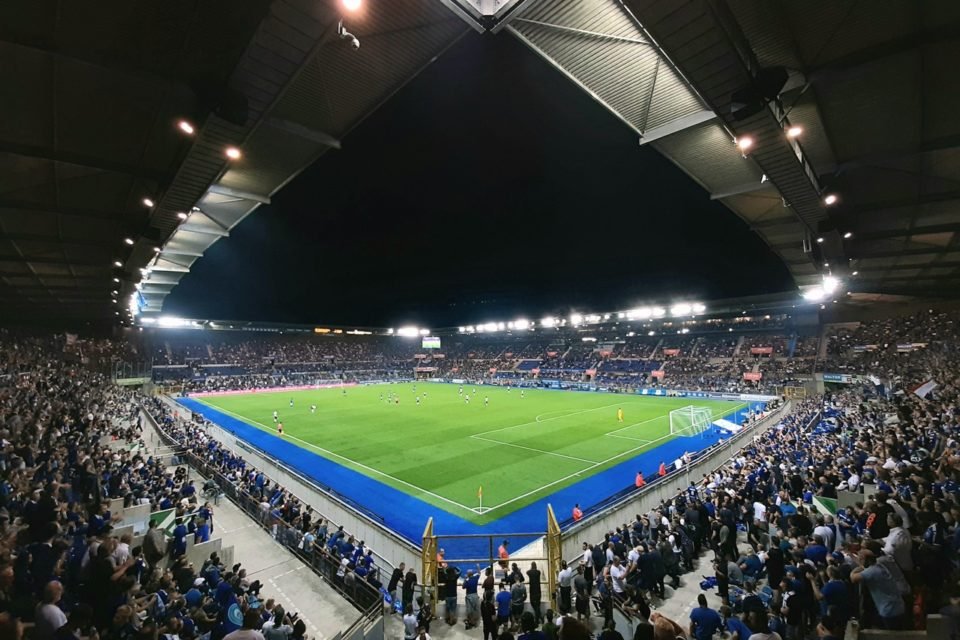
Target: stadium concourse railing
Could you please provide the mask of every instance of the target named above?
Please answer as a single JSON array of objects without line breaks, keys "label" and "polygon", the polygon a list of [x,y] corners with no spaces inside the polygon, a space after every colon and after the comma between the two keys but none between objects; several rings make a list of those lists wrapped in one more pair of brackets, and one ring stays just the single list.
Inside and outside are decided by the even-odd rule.
[{"label": "stadium concourse railing", "polygon": [[[229,450],[246,459],[270,479],[286,489],[291,495],[310,508],[334,527],[343,526],[345,530],[359,540],[364,540],[367,547],[373,549],[377,565],[388,574],[401,562],[419,569],[417,561],[421,553],[421,547],[401,537],[386,526],[382,517],[336,491],[304,475],[273,456],[241,439],[235,434],[215,423],[204,421],[205,428],[212,437]],[[186,420],[192,420],[192,413],[167,395],[159,396],[176,415]]]},{"label": "stadium concourse railing", "polygon": [[[307,551],[292,541],[299,540],[299,536],[288,534],[295,529],[284,520],[260,509],[260,499],[244,491],[222,474],[181,445],[161,428],[149,413],[141,406],[141,410],[168,446],[175,449],[177,458],[186,463],[198,473],[216,483],[222,495],[226,496],[239,508],[320,577],[361,613],[354,622],[344,630],[338,633],[335,639],[352,640],[383,638],[382,626],[384,617],[384,601],[380,590],[379,569],[369,574],[368,579],[364,580],[349,572],[340,573],[341,561],[329,552],[324,544],[317,544]],[[347,573],[353,576],[352,580]]]},{"label": "stadium concourse railing", "polygon": [[726,463],[742,449],[739,445],[767,430],[792,409],[792,403],[788,401],[727,439],[702,451],[688,464],[678,471],[674,470],[661,477],[652,478],[644,487],[638,489],[632,485],[586,510],[582,519],[576,522],[572,518],[561,522],[563,558],[573,561],[582,555],[581,543],[603,540],[605,534],[633,520],[635,513],[645,513],[665,500],[673,498],[683,492],[687,487]]}]

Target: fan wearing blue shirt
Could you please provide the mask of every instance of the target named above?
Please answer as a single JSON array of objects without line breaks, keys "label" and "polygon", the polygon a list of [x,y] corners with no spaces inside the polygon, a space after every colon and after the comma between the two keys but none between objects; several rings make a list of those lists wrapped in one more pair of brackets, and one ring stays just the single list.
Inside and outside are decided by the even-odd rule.
[{"label": "fan wearing blue shirt", "polygon": [[714,634],[723,627],[723,621],[718,613],[707,606],[707,601],[705,595],[701,593],[698,597],[698,602],[699,606],[691,611],[690,616],[690,623],[689,634],[697,640],[712,640]]}]

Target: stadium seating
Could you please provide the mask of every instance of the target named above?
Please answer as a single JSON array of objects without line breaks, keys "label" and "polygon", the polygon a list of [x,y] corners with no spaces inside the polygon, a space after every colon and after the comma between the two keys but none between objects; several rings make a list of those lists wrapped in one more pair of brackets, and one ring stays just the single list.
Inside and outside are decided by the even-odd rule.
[{"label": "stadium seating", "polygon": [[[621,557],[630,572],[616,588],[602,570],[587,588],[602,614],[614,610],[642,619],[649,602],[669,595],[662,583],[713,577],[728,618],[768,622],[783,635],[809,635],[818,621],[834,628],[854,615],[862,628],[889,626],[905,629],[924,624],[924,614],[941,612],[956,621],[960,508],[960,316],[955,312],[924,312],[907,317],[826,328],[827,357],[817,365],[824,371],[867,376],[799,403],[776,426],[753,438],[721,468],[600,539],[583,541],[600,550],[588,560],[598,570],[612,553]],[[344,532],[335,536],[330,525],[309,516],[311,509],[190,421],[175,417],[164,400],[115,387],[105,373],[112,359],[162,353],[153,375],[156,381],[226,389],[262,387],[333,376],[397,375],[412,368],[417,348],[371,340],[349,345],[333,338],[316,344],[302,337],[274,340],[233,336],[202,345],[163,336],[164,347],[91,339],[65,348],[63,336],[30,337],[0,331],[0,466],[5,472],[0,515],[0,575],[6,576],[0,612],[32,622],[50,581],[64,584],[63,607],[90,620],[110,638],[131,638],[112,628],[119,592],[108,577],[119,569],[102,498],[120,498],[124,504],[176,505],[182,498],[202,500],[187,489],[186,475],[139,456],[137,447],[111,447],[110,442],[135,444],[141,436],[140,406],[149,412],[181,453],[229,488],[231,497],[257,517],[261,503],[267,504],[266,522],[279,540],[354,600],[360,585],[375,599],[382,576],[375,556]],[[748,339],[702,336],[672,341],[702,354],[653,360],[623,354],[652,353],[654,345],[642,341],[601,356],[598,379],[645,374],[662,367],[673,384],[712,390],[744,390],[743,372],[759,370],[765,375],[757,388],[768,388],[809,375],[820,338],[773,332],[783,338],[783,357],[762,357],[725,355],[733,342],[759,344]],[[124,563],[121,584],[137,584],[156,601],[178,599],[200,577],[213,592],[221,579],[239,593],[262,589],[223,567],[215,580],[203,567],[190,569],[175,557],[151,556],[146,548]],[[488,376],[491,363],[533,361],[555,358],[560,370],[574,371],[594,357],[595,348],[576,345],[558,356],[547,341],[502,342],[474,347],[450,344],[452,359]],[[216,639],[228,629],[226,610],[175,606],[175,617],[155,606],[147,620],[132,622],[138,633],[176,634],[190,640],[209,630]],[[803,616],[782,615],[783,595],[808,589],[824,597]],[[900,589],[895,597],[882,600],[879,579]],[[151,570],[172,562],[172,582]],[[336,573],[345,558],[350,590]],[[531,382],[529,371],[516,366],[509,373]]]}]

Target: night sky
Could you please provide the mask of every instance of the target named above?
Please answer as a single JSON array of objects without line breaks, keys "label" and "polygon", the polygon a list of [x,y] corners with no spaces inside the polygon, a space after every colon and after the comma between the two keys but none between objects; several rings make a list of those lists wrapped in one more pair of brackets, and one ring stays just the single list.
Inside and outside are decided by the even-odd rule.
[{"label": "night sky", "polygon": [[343,150],[329,152],[206,253],[168,298],[164,311],[190,317],[383,326],[415,322],[436,327],[559,313],[614,310],[677,297],[700,300],[789,290],[793,286],[785,266],[742,221],[651,148],[640,148],[636,134],[513,37],[470,33],[343,140]]}]

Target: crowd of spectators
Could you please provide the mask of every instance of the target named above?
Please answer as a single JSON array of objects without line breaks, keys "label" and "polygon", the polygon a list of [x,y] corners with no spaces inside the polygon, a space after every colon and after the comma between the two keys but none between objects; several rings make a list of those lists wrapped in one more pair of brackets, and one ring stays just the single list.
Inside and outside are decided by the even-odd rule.
[{"label": "crowd of spectators", "polygon": [[[960,372],[960,345],[951,338],[914,354],[913,371],[884,389],[862,384],[800,403],[789,417],[753,440],[728,465],[599,540],[585,543],[583,559],[561,576],[562,607],[581,618],[581,600],[591,599],[609,623],[615,603],[639,619],[638,637],[676,638],[678,633],[705,640],[722,631],[737,640],[824,638],[842,638],[848,621],[856,618],[861,628],[922,629],[927,613],[944,613],[955,635],[960,623]],[[673,621],[650,611],[650,599],[663,598],[666,577],[677,583],[679,574],[692,569],[701,549],[712,563],[711,576],[700,585],[704,593],[687,620]],[[840,492],[853,492],[853,506],[833,513],[820,499],[836,499]],[[937,386],[923,397],[911,391],[917,382],[931,379]],[[702,560],[696,574],[706,573]],[[951,336],[941,328],[939,338]]]},{"label": "crowd of spectators", "polygon": [[[170,466],[170,458],[151,455],[143,441],[142,402],[161,414],[160,402],[114,385],[109,377],[63,357],[65,336],[21,337],[0,330],[0,634],[17,640],[26,631],[34,640],[94,640],[221,639],[241,629],[283,626],[285,638],[305,638],[306,624],[260,596],[261,583],[248,579],[241,562],[226,567],[215,553],[198,568],[186,560],[187,540],[206,542],[215,532],[215,509],[208,500],[217,492],[197,486],[184,466]],[[350,581],[377,579],[370,552],[340,529],[327,532],[326,524],[290,495],[185,422],[161,417],[172,434],[250,493],[260,496],[276,536],[303,549],[317,548],[317,554],[338,559],[329,579],[350,588]],[[153,520],[139,545],[111,503],[126,506],[149,505],[150,511],[174,509],[174,527],[165,533]],[[290,529],[302,531],[302,536],[291,536]]]}]

